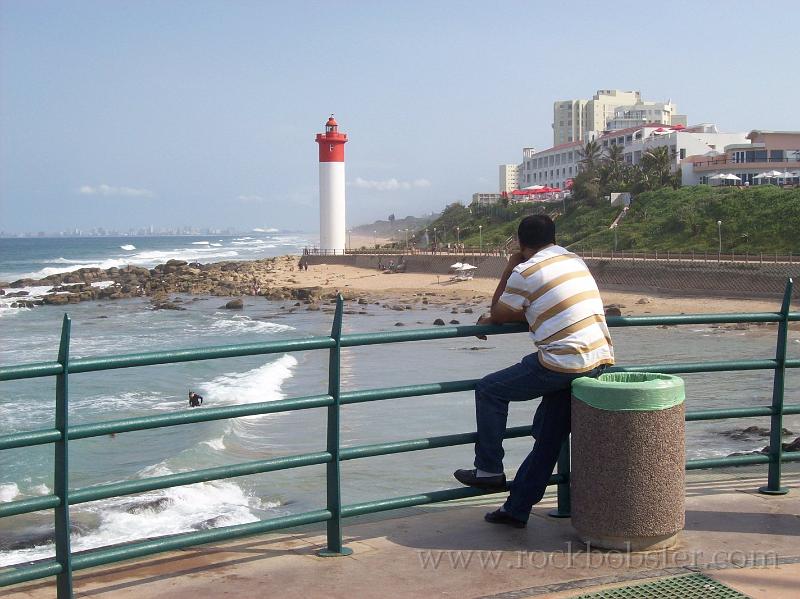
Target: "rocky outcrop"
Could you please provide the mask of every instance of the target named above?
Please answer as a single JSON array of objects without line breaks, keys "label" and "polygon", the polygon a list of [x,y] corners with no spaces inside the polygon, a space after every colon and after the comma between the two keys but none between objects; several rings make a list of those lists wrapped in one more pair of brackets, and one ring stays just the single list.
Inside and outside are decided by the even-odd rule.
[{"label": "rocky outcrop", "polygon": [[[32,286],[50,286],[50,292],[42,298],[44,304],[59,305],[95,299],[106,300],[120,299],[144,296],[158,298],[173,293],[227,297],[257,294],[275,300],[297,299],[315,302],[335,296],[335,292],[326,292],[320,287],[290,289],[271,286],[278,261],[294,261],[293,257],[285,257],[242,262],[225,262],[205,264],[180,260],[170,260],[151,269],[137,266],[113,267],[108,269],[84,268],[68,273],[55,274],[41,279],[21,279],[4,285],[16,289]],[[162,298],[152,306],[156,309],[179,309],[167,306]],[[9,292],[15,297],[27,295],[25,290]],[[353,292],[347,290],[342,294],[348,299],[355,299]],[[94,285],[101,282],[105,285]]]},{"label": "rocky outcrop", "polygon": [[242,310],[244,307],[244,303],[242,298],[237,298],[227,302],[224,306],[225,309],[234,310]]}]

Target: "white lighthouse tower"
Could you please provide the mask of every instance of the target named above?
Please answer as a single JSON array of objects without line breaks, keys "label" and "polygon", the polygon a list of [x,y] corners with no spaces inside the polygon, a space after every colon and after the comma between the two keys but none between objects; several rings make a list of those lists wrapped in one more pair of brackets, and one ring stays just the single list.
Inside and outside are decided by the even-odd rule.
[{"label": "white lighthouse tower", "polygon": [[320,250],[337,254],[344,254],[345,250],[346,231],[345,216],[345,170],[344,145],[347,141],[347,135],[339,132],[336,120],[332,114],[325,126],[325,134],[316,134],[316,141],[319,146],[319,180],[320,202]]}]

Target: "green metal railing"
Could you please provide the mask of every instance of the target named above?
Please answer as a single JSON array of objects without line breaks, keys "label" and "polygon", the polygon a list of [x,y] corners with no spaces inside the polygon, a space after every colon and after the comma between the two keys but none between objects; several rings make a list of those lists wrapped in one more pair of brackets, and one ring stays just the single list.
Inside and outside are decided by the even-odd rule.
[{"label": "green metal railing", "polygon": [[[485,492],[463,487],[345,505],[341,505],[341,461],[475,443],[476,433],[464,433],[377,444],[340,447],[340,411],[342,405],[473,390],[477,380],[463,380],[385,388],[342,391],[340,384],[340,356],[342,348],[390,343],[526,332],[526,325],[442,327],[395,332],[342,335],[343,299],[338,297],[331,336],[323,337],[76,359],[70,359],[70,318],[64,317],[57,361],[0,367],[0,381],[56,376],[56,407],[55,428],[0,435],[0,450],[54,444],[54,494],[0,504],[0,518],[49,509],[55,510],[55,558],[0,569],[0,587],[56,575],[59,599],[72,598],[72,571],[205,543],[216,542],[308,524],[325,522],[327,526],[327,547],[320,555],[346,555],[351,551],[342,544],[342,518],[480,495]],[[185,411],[69,426],[69,378],[75,374],[144,366],[321,349],[330,350],[328,393],[261,403]],[[238,525],[167,536],[76,553],[70,552],[70,505],[178,486],[319,464],[326,464],[326,508]],[[225,419],[327,407],[327,450],[168,475],[69,489],[69,442],[113,433],[137,431]],[[788,414],[800,414],[800,404],[784,405],[785,369],[800,367],[800,359],[788,359],[786,350],[789,321],[800,321],[800,312],[789,312],[793,281],[788,279],[780,312],[618,317],[607,318],[610,327],[736,323],[778,323],[775,357],[762,359],[616,366],[611,371],[681,373],[764,370],[774,371],[771,406],[689,411],[685,420],[694,421],[763,416],[771,417],[769,454],[688,460],[687,470],[756,464],[768,464],[767,484],[759,490],[767,494],[782,494],[788,491],[781,486],[781,463],[800,460],[800,453],[783,455],[781,445],[782,417]],[[558,486],[558,508],[550,515],[569,516],[569,447],[566,443],[549,484]],[[506,439],[530,435],[530,426],[507,428]]]}]

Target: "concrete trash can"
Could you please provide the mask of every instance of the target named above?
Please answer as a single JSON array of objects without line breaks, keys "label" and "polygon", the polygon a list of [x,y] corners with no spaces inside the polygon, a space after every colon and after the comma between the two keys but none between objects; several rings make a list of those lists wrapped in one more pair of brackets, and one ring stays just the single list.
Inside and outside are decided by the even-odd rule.
[{"label": "concrete trash can", "polygon": [[653,373],[606,373],[595,379],[586,377],[577,379],[572,383],[572,460],[570,477],[572,524],[584,542],[599,548],[635,551],[653,550],[673,546],[684,526],[685,444],[684,381],[679,377]]}]

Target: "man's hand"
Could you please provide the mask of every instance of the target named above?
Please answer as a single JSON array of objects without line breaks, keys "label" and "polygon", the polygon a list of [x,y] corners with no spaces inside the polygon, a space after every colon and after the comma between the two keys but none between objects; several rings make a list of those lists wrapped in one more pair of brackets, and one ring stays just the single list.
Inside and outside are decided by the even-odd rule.
[{"label": "man's hand", "polygon": [[511,270],[520,264],[526,261],[527,259],[524,254],[520,251],[510,254],[507,266],[507,270]]},{"label": "man's hand", "polygon": [[[487,325],[492,324],[491,316],[489,313],[485,313],[481,315],[476,324],[479,325]],[[476,337],[481,340],[487,340],[487,335],[477,335]]]}]

